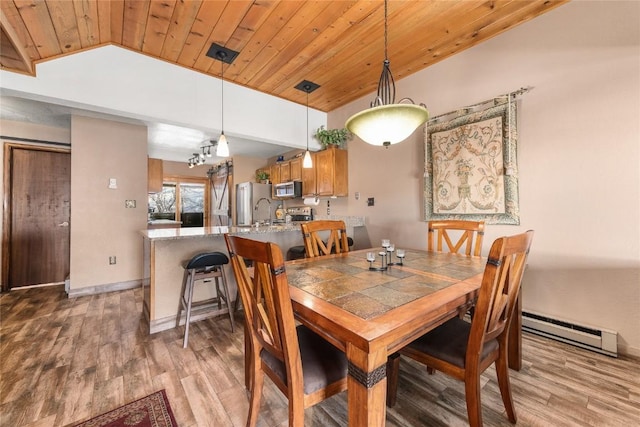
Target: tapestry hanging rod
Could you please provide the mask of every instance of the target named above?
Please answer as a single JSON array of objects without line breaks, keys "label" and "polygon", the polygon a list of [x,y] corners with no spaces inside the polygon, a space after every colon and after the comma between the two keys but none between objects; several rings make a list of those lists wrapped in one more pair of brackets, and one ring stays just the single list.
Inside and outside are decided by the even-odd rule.
[{"label": "tapestry hanging rod", "polygon": [[449,116],[455,115],[459,117],[476,112],[481,108],[478,107],[486,107],[487,104],[492,103],[495,105],[500,105],[506,98],[508,102],[528,92],[534,88],[532,87],[524,87],[505,94],[499,95],[491,99],[474,104],[452,111],[433,117],[428,120],[428,123],[434,124],[444,119],[449,119]]}]

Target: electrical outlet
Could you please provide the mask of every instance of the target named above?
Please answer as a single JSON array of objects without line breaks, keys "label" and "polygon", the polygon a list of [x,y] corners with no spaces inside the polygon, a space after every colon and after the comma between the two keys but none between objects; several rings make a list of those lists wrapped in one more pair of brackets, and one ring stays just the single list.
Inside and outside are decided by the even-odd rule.
[{"label": "electrical outlet", "polygon": [[116,256],[109,256],[109,264],[111,265],[115,265],[116,263]]},{"label": "electrical outlet", "polygon": [[355,192],[355,200],[359,200],[360,198],[360,192]]},{"label": "electrical outlet", "polygon": [[367,206],[374,206],[374,198],[372,197],[367,199]]}]

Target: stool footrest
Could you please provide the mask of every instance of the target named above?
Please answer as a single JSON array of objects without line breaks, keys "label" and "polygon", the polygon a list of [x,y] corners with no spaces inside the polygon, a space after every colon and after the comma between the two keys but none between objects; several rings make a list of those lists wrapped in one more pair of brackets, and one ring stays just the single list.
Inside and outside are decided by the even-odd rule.
[{"label": "stool footrest", "polygon": [[[218,317],[222,315],[227,315],[231,310],[226,306],[220,309],[218,309],[216,304],[216,309],[213,309],[209,306],[204,306],[196,307],[192,304],[192,311],[190,315],[190,321],[193,322],[209,318]],[[184,325],[186,318],[186,313],[181,314],[181,315],[177,326]]]}]

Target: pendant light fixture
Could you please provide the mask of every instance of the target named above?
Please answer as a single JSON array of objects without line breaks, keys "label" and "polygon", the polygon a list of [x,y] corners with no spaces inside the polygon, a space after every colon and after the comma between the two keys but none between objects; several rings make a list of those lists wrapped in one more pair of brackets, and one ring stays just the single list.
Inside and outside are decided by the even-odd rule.
[{"label": "pendant light fixture", "polygon": [[306,92],[306,151],[303,160],[302,167],[308,169],[313,167],[311,155],[309,149],[309,94],[321,86],[317,84],[306,80],[304,80],[294,87],[297,89]]},{"label": "pendant light fixture", "polygon": [[409,98],[404,98],[395,104],[395,83],[390,68],[390,63],[387,52],[387,41],[388,37],[387,24],[388,9],[387,0],[384,1],[384,57],[383,68],[378,85],[376,98],[370,104],[370,108],[355,114],[346,121],[345,128],[369,144],[388,147],[389,145],[401,142],[410,136],[418,127],[426,122],[428,118],[428,112],[424,104],[417,105]]},{"label": "pendant light fixture", "polygon": [[229,157],[229,147],[224,131],[224,63],[231,64],[240,53],[232,50],[214,43],[213,42],[207,53],[207,56],[220,61],[221,63],[221,134],[217,142],[216,156],[221,157]]},{"label": "pendant light fixture", "polygon": [[225,134],[224,133],[224,63],[225,62],[221,61],[221,134],[218,141],[216,152],[216,156],[221,157],[229,157],[229,149]]}]

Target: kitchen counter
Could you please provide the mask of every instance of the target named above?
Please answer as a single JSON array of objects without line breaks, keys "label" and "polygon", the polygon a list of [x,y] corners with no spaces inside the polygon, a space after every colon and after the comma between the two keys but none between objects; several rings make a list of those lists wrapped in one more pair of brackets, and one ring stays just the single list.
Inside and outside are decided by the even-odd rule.
[{"label": "kitchen counter", "polygon": [[170,220],[166,220],[162,219],[163,220],[152,220],[148,221],[148,229],[171,228],[173,228],[180,227],[182,223],[181,221]]},{"label": "kitchen counter", "polygon": [[154,241],[163,240],[171,240],[187,238],[218,236],[226,234],[236,235],[255,234],[290,232],[301,232],[299,223],[292,223],[288,224],[281,224],[253,226],[249,227],[225,226],[178,228],[150,229],[141,231],[143,237]]},{"label": "kitchen counter", "polygon": [[[142,230],[144,252],[143,311],[149,327],[149,333],[154,333],[175,327],[178,304],[184,273],[183,263],[199,253],[216,251],[228,254],[223,235],[227,233],[235,235],[242,235],[254,240],[271,241],[278,244],[285,255],[289,247],[303,244],[302,235],[299,224],[284,224],[282,225],[251,227],[213,227],[167,228]],[[231,301],[237,299],[237,287],[230,264],[224,267],[228,282]],[[216,292],[208,286],[195,286],[194,301],[214,297]]]},{"label": "kitchen counter", "polygon": [[[149,334],[175,327],[180,294],[184,273],[183,263],[199,253],[219,251],[228,254],[223,234],[240,235],[254,240],[274,242],[279,245],[285,258],[289,247],[304,245],[299,221],[288,224],[264,225],[247,227],[225,226],[177,228],[165,228],[141,230],[144,250],[143,311],[149,327]],[[237,299],[237,286],[229,263],[225,268],[231,300]],[[205,286],[195,287],[194,301],[215,297],[214,291]],[[350,221],[347,230],[348,235],[355,237],[353,225],[364,225],[364,218],[361,223],[357,221]]]}]

